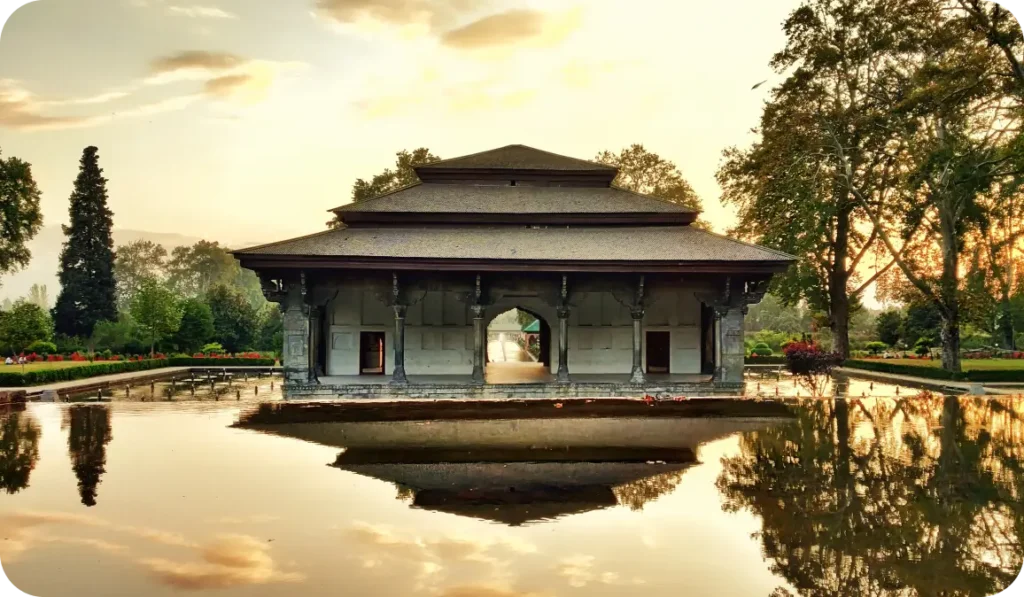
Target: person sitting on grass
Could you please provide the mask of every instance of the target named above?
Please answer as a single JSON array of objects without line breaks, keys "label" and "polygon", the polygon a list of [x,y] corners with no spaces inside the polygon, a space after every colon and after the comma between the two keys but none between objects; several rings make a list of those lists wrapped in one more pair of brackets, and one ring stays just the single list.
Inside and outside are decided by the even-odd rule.
[{"label": "person sitting on grass", "polygon": [[14,365],[14,361],[11,357],[7,357],[5,361],[5,364],[8,365]]}]

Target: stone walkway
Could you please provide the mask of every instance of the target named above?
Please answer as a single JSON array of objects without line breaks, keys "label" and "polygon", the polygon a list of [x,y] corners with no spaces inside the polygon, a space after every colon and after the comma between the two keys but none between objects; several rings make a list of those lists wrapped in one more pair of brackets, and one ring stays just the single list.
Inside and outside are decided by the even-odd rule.
[{"label": "stone walkway", "polygon": [[961,391],[965,394],[978,395],[990,394],[1013,395],[1024,393],[1024,388],[1014,390],[1004,386],[1009,385],[998,382],[991,383],[979,382],[965,382],[927,378],[901,374],[886,373],[855,368],[840,367],[833,371],[850,376],[873,380],[922,386],[944,390],[956,390]]},{"label": "stone walkway", "polygon": [[[62,394],[77,393],[99,388],[105,388],[111,386],[118,386],[167,377],[177,374],[187,373],[191,370],[211,369],[231,371],[254,369],[249,367],[214,367],[210,366],[196,367],[168,367],[100,376],[27,387],[0,387],[0,393],[25,391],[29,397],[52,391]],[[267,369],[265,366],[257,369]]]}]

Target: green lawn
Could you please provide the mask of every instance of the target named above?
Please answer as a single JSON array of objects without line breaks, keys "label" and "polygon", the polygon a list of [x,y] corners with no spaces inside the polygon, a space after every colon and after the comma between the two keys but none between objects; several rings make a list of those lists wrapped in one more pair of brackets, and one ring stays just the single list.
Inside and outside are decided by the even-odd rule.
[{"label": "green lawn", "polygon": [[18,365],[7,365],[3,364],[5,359],[0,359],[0,372],[15,372],[13,373],[63,368],[75,367],[93,364],[88,361],[84,361],[76,362],[72,361],[54,362],[38,362],[25,364],[24,366]]},{"label": "green lawn", "polygon": [[[1024,359],[975,359],[973,360],[963,360],[961,364],[964,371],[976,370],[980,371],[989,370],[1024,370]],[[920,360],[914,359],[860,359],[872,362],[879,362],[907,366],[926,367],[941,368],[941,360],[937,359],[931,360],[924,359]]]}]

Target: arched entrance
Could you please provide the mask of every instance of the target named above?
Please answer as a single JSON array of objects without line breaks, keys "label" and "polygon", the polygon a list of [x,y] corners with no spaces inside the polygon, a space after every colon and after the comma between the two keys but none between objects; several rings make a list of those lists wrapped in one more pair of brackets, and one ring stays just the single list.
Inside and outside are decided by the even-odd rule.
[{"label": "arched entrance", "polygon": [[487,323],[487,343],[485,353],[485,378],[488,383],[543,383],[551,380],[551,329],[549,324],[535,312],[517,306],[494,314]]}]

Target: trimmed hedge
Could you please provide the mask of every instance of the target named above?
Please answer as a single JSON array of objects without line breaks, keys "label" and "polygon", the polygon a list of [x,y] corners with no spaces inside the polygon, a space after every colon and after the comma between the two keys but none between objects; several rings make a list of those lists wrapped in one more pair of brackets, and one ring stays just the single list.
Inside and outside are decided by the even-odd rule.
[{"label": "trimmed hedge", "polygon": [[880,361],[848,360],[844,362],[843,367],[887,373],[907,375],[940,380],[980,382],[1024,382],[1024,370],[972,370],[959,373],[953,373],[937,367],[897,364]]},{"label": "trimmed hedge", "polygon": [[181,367],[208,367],[212,368],[221,367],[258,366],[264,367],[269,366],[274,366],[276,361],[272,358],[250,359],[252,358],[205,358],[183,357],[171,357],[169,361],[170,366]]},{"label": "trimmed hedge", "polygon": [[787,359],[783,356],[754,356],[752,355],[745,358],[745,364],[750,365],[760,364],[769,365],[784,365]]},{"label": "trimmed hedge", "polygon": [[0,387],[22,387],[89,378],[98,376],[155,369],[168,366],[167,359],[151,359],[153,360],[131,361],[99,362],[72,367],[32,370],[22,373],[19,366],[2,366],[13,370],[8,372],[0,368]]}]

